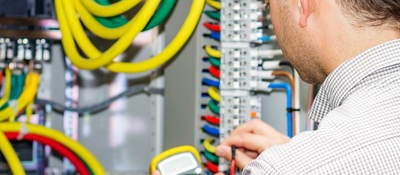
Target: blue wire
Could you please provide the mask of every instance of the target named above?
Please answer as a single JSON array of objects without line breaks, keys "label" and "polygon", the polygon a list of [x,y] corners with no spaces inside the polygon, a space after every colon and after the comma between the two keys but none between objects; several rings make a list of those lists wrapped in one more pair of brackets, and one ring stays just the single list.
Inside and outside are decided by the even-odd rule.
[{"label": "blue wire", "polygon": [[287,98],[286,103],[287,101],[287,110],[288,108],[287,115],[287,134],[289,138],[292,138],[293,136],[293,132],[292,127],[293,123],[292,116],[292,112],[289,110],[292,109],[292,91],[291,86],[287,83],[270,83],[268,87],[272,89],[285,89]]},{"label": "blue wire", "polygon": [[202,128],[204,132],[210,135],[217,137],[219,137],[219,129],[215,128],[212,127],[206,124],[202,127]]},{"label": "blue wire", "polygon": [[210,35],[210,37],[216,40],[220,41],[220,33],[218,32],[212,32]]},{"label": "blue wire", "polygon": [[272,40],[271,37],[272,36],[261,36],[263,37],[259,37],[258,40],[261,41],[266,42],[270,42]]},{"label": "blue wire", "polygon": [[220,83],[221,82],[217,81],[207,78],[203,78],[202,81],[202,83],[206,85],[215,87],[219,88],[220,84]]}]

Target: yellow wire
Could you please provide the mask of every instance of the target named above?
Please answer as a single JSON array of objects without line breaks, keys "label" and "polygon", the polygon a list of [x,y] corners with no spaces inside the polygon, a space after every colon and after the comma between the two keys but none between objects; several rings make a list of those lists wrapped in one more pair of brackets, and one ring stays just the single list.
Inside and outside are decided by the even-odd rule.
[{"label": "yellow wire", "polygon": [[11,116],[15,116],[14,110],[9,106],[7,107],[1,111],[0,112],[0,122],[2,122],[8,119],[10,119]]},{"label": "yellow wire", "polygon": [[97,16],[102,17],[110,17],[119,15],[125,12],[134,7],[142,1],[140,0],[123,0],[106,6],[100,5],[92,0],[81,0],[82,4],[84,4],[86,9],[91,13]]},{"label": "yellow wire", "polygon": [[[55,0],[56,6],[56,10],[62,34],[63,34],[62,41],[64,48],[72,63],[78,67],[82,69],[87,69],[92,70],[111,63],[114,58],[116,57],[129,47],[129,46],[138,33],[144,28],[147,23],[147,21],[151,18],[151,14],[155,11],[160,0],[147,0],[142,8],[135,17],[140,23],[135,26],[131,31],[126,33],[126,35],[122,36],[112,47],[102,54],[95,48],[86,35],[80,25],[73,27],[74,34],[80,34],[75,36],[74,36],[84,53],[90,57],[89,59],[81,57],[77,49],[70,31],[64,12],[63,6],[71,8],[70,1],[64,0]],[[77,19],[73,19],[68,21],[77,21]],[[62,4],[60,3],[65,2]]]},{"label": "yellow wire", "polygon": [[3,84],[5,88],[3,96],[0,100],[0,106],[3,106],[8,100],[10,95],[11,89],[11,72],[7,67],[5,70],[5,78],[6,76],[5,81],[6,79],[5,84],[5,85]]},{"label": "yellow wire", "polygon": [[[102,175],[106,174],[104,169],[95,157],[85,148],[77,142],[69,138],[60,132],[55,130],[38,125],[28,124],[24,124],[24,128],[25,126],[28,130],[28,133],[31,133],[37,135],[43,136],[56,141],[65,146],[78,155],[83,161],[87,163],[91,170],[93,170],[93,173],[97,175]],[[20,123],[0,123],[0,131],[5,132],[20,132],[22,124]]]},{"label": "yellow wire", "polygon": [[31,122],[31,118],[33,111],[32,110],[32,106],[33,102],[29,102],[29,103],[26,108],[26,123],[30,123]]},{"label": "yellow wire", "polygon": [[10,143],[6,137],[3,132],[0,132],[0,149],[6,160],[11,170],[12,174],[17,175],[25,175],[25,173],[20,161],[15,151],[12,147]]},{"label": "yellow wire", "polygon": [[208,93],[210,97],[214,100],[219,102],[221,98],[221,97],[218,92],[217,88],[213,87],[209,87],[208,89]]},{"label": "yellow wire", "polygon": [[221,3],[217,1],[213,0],[206,0],[207,4],[212,7],[218,10],[222,9],[221,8]]},{"label": "yellow wire", "polygon": [[114,72],[135,73],[147,71],[156,68],[163,64],[172,58],[182,47],[187,41],[190,37],[196,27],[202,13],[205,2],[205,0],[193,0],[191,8],[189,13],[185,21],[180,30],[175,37],[171,42],[162,52],[155,56],[144,61],[132,63],[114,62],[108,65],[107,69]]},{"label": "yellow wire", "polygon": [[216,150],[216,147],[211,144],[212,140],[213,139],[208,138],[204,140],[203,143],[204,148],[209,152],[215,154]]},{"label": "yellow wire", "polygon": [[16,110],[15,108],[14,110],[12,106],[8,106],[5,110],[0,111],[0,121],[2,121],[8,119],[12,123],[15,119],[16,115],[18,112],[23,110],[28,104],[28,103],[33,102],[38,88],[40,77],[39,73],[33,72],[29,72],[25,80],[25,85],[22,93],[17,100],[16,105]]},{"label": "yellow wire", "polygon": [[[79,22],[74,15],[74,10],[70,7],[74,6],[80,17],[80,18],[85,26],[93,33],[98,36],[105,39],[111,39],[109,40],[117,39],[124,35],[128,32],[132,32],[133,29],[136,28],[138,23],[143,23],[147,24],[150,19],[150,18],[146,21],[140,20],[142,21],[138,21],[138,18],[135,17],[132,19],[126,24],[120,27],[116,28],[108,28],[101,24],[85,9],[80,1],[81,0],[72,0],[72,3],[68,0],[69,7],[64,11],[67,13],[73,13],[70,16],[72,15],[77,23],[71,24],[70,25],[73,29],[74,27],[75,26],[80,25]],[[152,15],[148,10],[146,15],[151,17]],[[136,32],[139,33],[140,31]],[[69,19],[72,20],[74,19]]]},{"label": "yellow wire", "polygon": [[211,56],[217,58],[221,58],[221,52],[217,50],[212,48],[210,45],[206,45],[204,49],[205,49],[206,53]]}]

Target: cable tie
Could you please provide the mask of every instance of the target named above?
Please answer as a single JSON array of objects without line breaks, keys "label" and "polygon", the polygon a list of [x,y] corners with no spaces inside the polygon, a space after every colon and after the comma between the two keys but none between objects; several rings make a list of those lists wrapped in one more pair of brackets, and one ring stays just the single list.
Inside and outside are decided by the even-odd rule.
[{"label": "cable tie", "polygon": [[287,108],[287,110],[286,108],[287,112],[294,112],[301,111],[301,109],[297,108]]},{"label": "cable tie", "polygon": [[21,123],[21,127],[18,135],[17,140],[21,140],[23,139],[25,135],[29,133],[29,130],[26,123]]}]

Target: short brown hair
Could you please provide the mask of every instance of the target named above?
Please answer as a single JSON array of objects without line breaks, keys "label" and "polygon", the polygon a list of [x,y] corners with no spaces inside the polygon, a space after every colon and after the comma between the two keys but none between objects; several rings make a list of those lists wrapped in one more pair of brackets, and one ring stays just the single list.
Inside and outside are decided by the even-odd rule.
[{"label": "short brown hair", "polygon": [[400,31],[400,0],[336,0],[339,5],[349,14],[356,19],[358,24],[354,24],[361,27],[364,26],[381,26],[383,25],[391,27],[396,30]]}]

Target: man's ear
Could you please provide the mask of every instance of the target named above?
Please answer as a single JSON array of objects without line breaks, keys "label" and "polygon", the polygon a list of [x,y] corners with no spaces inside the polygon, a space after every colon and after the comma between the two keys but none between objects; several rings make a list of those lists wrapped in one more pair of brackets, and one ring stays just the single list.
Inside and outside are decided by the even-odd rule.
[{"label": "man's ear", "polygon": [[309,17],[311,13],[310,8],[310,0],[298,0],[298,4],[300,12],[300,14],[299,25],[304,28],[305,27],[307,26],[308,17]]}]

